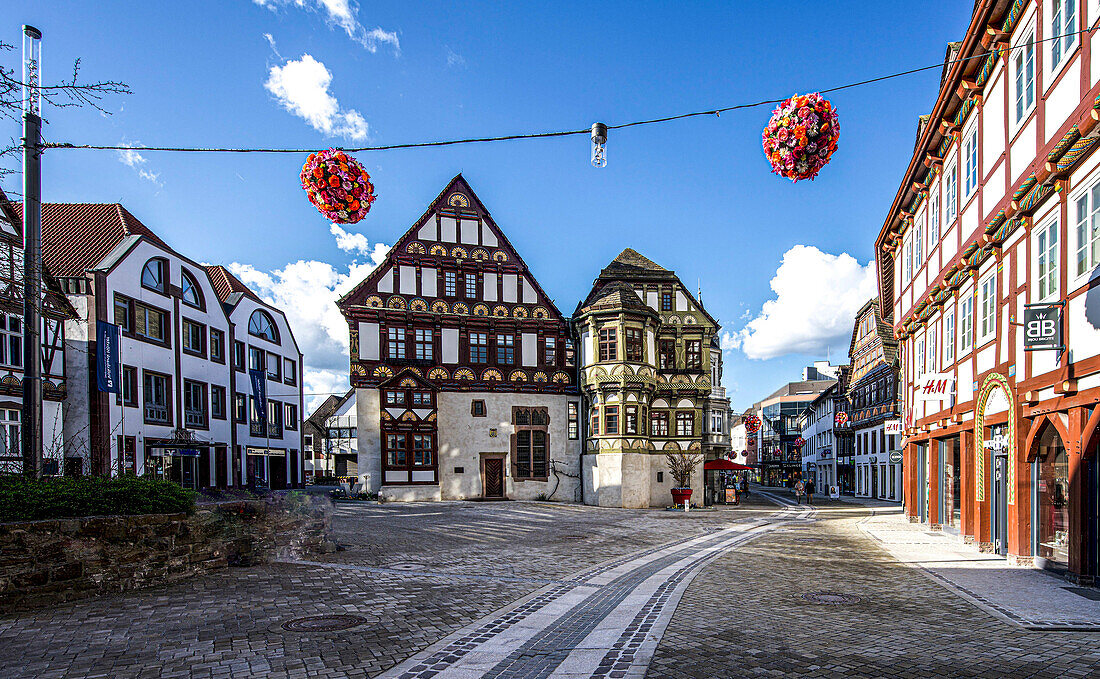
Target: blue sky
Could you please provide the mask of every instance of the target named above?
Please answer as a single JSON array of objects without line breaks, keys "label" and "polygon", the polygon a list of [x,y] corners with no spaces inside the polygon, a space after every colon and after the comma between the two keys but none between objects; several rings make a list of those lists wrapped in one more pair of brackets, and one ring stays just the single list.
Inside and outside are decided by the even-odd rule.
[{"label": "blue sky", "polygon": [[[606,169],[590,167],[588,139],[580,137],[359,154],[380,194],[368,218],[335,235],[297,185],[301,156],[50,151],[44,161],[44,199],[51,202],[120,202],[172,245],[199,261],[230,265],[260,292],[288,308],[312,375],[306,391],[337,389],[346,383],[346,331],[328,300],[363,275],[455,173],[462,171],[564,314],[570,313],[603,266],[628,245],[674,271],[692,288],[701,284],[704,303],[727,332],[725,381],[735,408],[743,408],[797,375],[813,358],[845,357],[853,312],[874,292],[869,268],[875,237],[912,152],[917,118],[935,102],[938,70],[832,94],[842,124],[839,150],[815,182],[792,183],[770,173],[759,144],[771,107],[611,132]],[[54,2],[9,1],[0,38],[18,45],[20,23],[43,30],[45,81],[67,76],[78,56],[85,78],[126,81],[134,94],[104,101],[112,115],[74,108],[47,110],[46,140],[105,144],[327,148],[577,128],[787,96],[942,61],[946,42],[963,36],[973,3],[792,2],[742,3],[360,3],[337,0],[225,0],[204,3]],[[18,66],[17,52],[0,53],[4,65]],[[20,134],[17,125],[5,122],[5,138]],[[7,179],[3,188],[18,191],[18,180]]]}]

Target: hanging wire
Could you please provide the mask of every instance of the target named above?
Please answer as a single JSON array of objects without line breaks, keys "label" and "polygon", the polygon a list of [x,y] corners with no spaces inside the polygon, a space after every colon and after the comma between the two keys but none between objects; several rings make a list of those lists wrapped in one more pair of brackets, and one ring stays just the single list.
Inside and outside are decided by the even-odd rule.
[{"label": "hanging wire", "polygon": [[[194,153],[283,153],[306,154],[316,152],[316,148],[186,147],[78,144],[66,142],[46,142],[40,148],[53,149],[158,151]],[[515,134],[496,136],[358,147],[334,147],[345,152],[365,152],[434,147],[519,140],[550,138],[590,134],[592,128],[586,127],[581,129]],[[700,116],[717,116],[726,112],[753,108],[784,102],[786,98],[763,100],[707,110],[690,112],[662,117],[607,125],[607,129],[618,129],[663,123]],[[821,94],[836,92],[937,69],[960,63],[987,58],[993,52],[983,52],[978,54],[853,82],[821,90]],[[1037,39],[1012,47],[1005,48],[1000,52],[1007,53],[1038,44],[1071,36],[1083,36],[1092,34],[1099,26]]]}]

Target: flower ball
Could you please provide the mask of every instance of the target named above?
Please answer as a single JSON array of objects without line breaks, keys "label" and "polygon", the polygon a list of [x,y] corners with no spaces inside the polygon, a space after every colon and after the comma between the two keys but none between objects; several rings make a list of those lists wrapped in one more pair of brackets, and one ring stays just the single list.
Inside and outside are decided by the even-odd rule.
[{"label": "flower ball", "polygon": [[774,110],[762,137],[763,150],[772,166],[772,171],[795,182],[805,179],[813,180],[836,151],[839,137],[839,123],[836,111],[830,102],[817,93],[796,95],[780,103]]},{"label": "flower ball", "polygon": [[373,185],[368,174],[357,160],[337,149],[330,149],[309,155],[301,171],[301,184],[311,202],[327,218],[336,223],[350,224],[358,222],[365,217],[376,198]]}]

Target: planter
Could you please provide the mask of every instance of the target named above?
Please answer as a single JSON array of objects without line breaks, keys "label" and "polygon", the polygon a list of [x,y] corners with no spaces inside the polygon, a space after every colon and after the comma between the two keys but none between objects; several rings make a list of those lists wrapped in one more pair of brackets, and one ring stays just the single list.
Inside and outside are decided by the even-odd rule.
[{"label": "planter", "polygon": [[692,488],[672,488],[671,491],[673,499],[675,505],[684,505],[689,502],[692,494]]}]

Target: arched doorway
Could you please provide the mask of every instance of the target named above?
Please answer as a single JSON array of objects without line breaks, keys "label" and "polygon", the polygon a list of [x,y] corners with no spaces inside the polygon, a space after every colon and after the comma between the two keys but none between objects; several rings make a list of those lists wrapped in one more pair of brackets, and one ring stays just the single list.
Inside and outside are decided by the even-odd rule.
[{"label": "arched doorway", "polygon": [[1033,466],[1036,491],[1035,516],[1036,536],[1036,560],[1038,566],[1059,571],[1067,571],[1069,564],[1070,523],[1069,460],[1064,443],[1056,427],[1047,422],[1037,441],[1037,451]]}]

